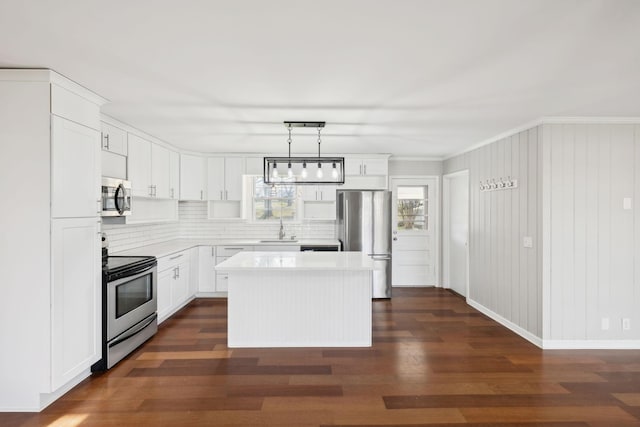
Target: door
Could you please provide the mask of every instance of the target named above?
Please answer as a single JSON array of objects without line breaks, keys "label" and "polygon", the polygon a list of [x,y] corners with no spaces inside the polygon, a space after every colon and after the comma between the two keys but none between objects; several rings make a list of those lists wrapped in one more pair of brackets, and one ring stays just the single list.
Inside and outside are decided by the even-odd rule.
[{"label": "door", "polygon": [[205,200],[206,173],[206,159],[199,156],[180,154],[180,200]]},{"label": "door", "polygon": [[443,265],[444,269],[443,282],[444,286],[453,290],[459,294],[466,297],[468,293],[468,245],[469,223],[469,184],[468,171],[465,171],[444,176],[443,237]]},{"label": "door", "polygon": [[242,176],[245,172],[245,159],[241,157],[227,157],[224,161],[225,196],[224,199],[231,201],[242,201]]},{"label": "door", "polygon": [[436,214],[437,210],[438,178],[425,177],[423,178],[391,178],[391,186],[393,198],[392,215],[392,282],[394,286],[435,286],[437,282],[437,256],[436,249],[437,231]]},{"label": "door", "polygon": [[179,175],[180,171],[179,160],[179,153],[170,150],[170,156],[169,189],[169,197],[172,199],[179,199],[179,181],[180,177]]}]

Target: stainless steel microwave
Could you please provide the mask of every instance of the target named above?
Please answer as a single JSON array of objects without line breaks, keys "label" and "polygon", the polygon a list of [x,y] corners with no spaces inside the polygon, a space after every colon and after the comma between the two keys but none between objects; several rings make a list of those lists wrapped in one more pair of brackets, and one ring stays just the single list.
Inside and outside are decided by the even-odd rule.
[{"label": "stainless steel microwave", "polygon": [[102,180],[102,217],[125,216],[131,214],[131,184],[129,181],[115,178],[103,177]]}]

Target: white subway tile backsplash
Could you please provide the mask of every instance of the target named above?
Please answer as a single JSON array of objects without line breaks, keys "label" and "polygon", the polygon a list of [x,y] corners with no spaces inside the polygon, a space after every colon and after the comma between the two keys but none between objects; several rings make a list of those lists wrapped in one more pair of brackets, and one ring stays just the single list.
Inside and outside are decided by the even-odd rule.
[{"label": "white subway tile backsplash", "polygon": [[[241,221],[224,221],[207,219],[207,202],[195,202],[179,202],[179,221],[170,223],[148,224],[127,224],[123,225],[103,224],[102,230],[107,233],[111,251],[125,250],[141,246],[158,243],[177,238],[201,238],[206,239],[225,238],[276,238],[280,227],[278,222],[264,224]],[[300,223],[285,223],[285,230],[288,236],[295,235],[299,238],[333,238],[335,231],[334,221],[305,221]]]}]

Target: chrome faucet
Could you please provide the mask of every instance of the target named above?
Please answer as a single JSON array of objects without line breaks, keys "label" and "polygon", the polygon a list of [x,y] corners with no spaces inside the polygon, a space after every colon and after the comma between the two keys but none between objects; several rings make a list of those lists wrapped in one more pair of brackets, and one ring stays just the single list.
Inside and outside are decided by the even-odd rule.
[{"label": "chrome faucet", "polygon": [[280,227],[278,235],[278,239],[281,240],[283,240],[285,236],[285,233],[283,225],[282,218],[280,218]]}]

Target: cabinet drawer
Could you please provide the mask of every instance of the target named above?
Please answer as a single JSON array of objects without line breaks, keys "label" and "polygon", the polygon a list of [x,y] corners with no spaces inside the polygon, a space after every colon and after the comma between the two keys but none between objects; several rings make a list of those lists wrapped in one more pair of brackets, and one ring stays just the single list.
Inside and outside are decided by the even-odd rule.
[{"label": "cabinet drawer", "polygon": [[157,271],[162,272],[166,270],[174,267],[183,262],[189,262],[189,251],[181,251],[183,252],[178,252],[164,257],[158,258],[158,262]]},{"label": "cabinet drawer", "polygon": [[232,246],[217,246],[216,253],[218,257],[229,257],[243,251],[251,251],[254,249],[253,246],[236,245]]}]

